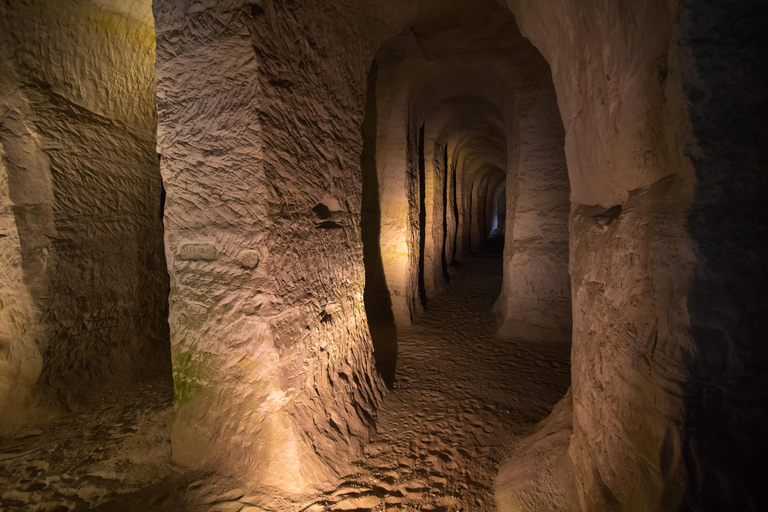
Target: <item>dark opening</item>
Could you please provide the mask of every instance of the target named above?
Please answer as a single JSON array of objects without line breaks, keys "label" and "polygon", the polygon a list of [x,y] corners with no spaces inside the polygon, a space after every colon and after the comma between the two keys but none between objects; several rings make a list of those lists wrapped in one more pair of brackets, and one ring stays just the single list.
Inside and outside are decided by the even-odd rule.
[{"label": "dark opening", "polygon": [[426,207],[425,180],[426,174],[425,170],[424,139],[425,126],[423,123],[419,133],[418,162],[419,184],[419,246],[418,269],[418,276],[419,298],[423,308],[427,309],[427,299],[425,281],[425,267],[426,223]]},{"label": "dark opening", "polygon": [[456,167],[452,166],[451,170],[452,190],[452,203],[454,223],[452,236],[453,238],[452,255],[451,262],[452,260],[452,265],[457,266],[456,256],[458,239],[459,213],[457,197],[457,184]]},{"label": "dark opening", "polygon": [[365,272],[365,285],[364,296],[365,308],[374,348],[374,355],[377,368],[388,387],[393,387],[397,357],[397,336],[390,294],[386,282],[380,244],[381,222],[381,210],[379,200],[379,184],[376,162],[377,116],[375,83],[377,75],[377,63],[373,61],[368,76],[365,116],[362,128],[363,146],[361,155],[362,191],[361,229]]},{"label": "dark opening", "polygon": [[442,232],[444,233],[444,237],[441,249],[441,265],[443,273],[443,276],[447,282],[451,276],[449,276],[446,252],[446,245],[448,233],[447,226],[448,188],[448,157],[447,144],[443,149],[443,170],[444,174],[443,185],[443,204],[445,209],[442,213]]}]

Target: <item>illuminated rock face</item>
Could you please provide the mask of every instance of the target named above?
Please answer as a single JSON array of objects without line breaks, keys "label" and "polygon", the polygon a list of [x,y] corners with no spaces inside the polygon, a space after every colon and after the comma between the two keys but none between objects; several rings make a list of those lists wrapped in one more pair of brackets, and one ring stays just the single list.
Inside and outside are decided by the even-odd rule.
[{"label": "illuminated rock face", "polygon": [[168,283],[162,246],[162,190],[155,144],[154,42],[150,2],[100,2],[98,6],[71,2],[3,2],[0,10],[0,281],[0,428],[49,417],[67,406],[75,407],[92,393],[112,383],[169,371],[166,294]]},{"label": "illuminated rock face", "polygon": [[[442,18],[395,6],[294,5],[183,5],[171,1],[155,3],[158,55],[159,142],[166,190],[166,252],[171,278],[170,319],[176,395],[173,437],[174,459],[187,465],[230,472],[266,485],[305,491],[345,471],[364,441],[381,391],[363,307],[362,231],[371,230],[372,258],[378,258],[380,289],[368,302],[386,302],[384,316],[405,327],[448,278],[450,263],[480,249],[490,235],[493,206],[504,192],[518,208],[501,212],[505,225],[521,231],[543,229],[558,249],[540,248],[563,275],[567,266],[568,181],[562,157],[563,137],[548,69],[541,55],[520,35],[509,12],[488,1],[478,13],[476,3],[458,3]],[[569,328],[567,280],[560,275],[560,297],[537,301],[538,277],[546,274],[536,255],[507,265],[516,273],[534,277],[533,287],[512,293],[517,300],[537,303],[526,311],[546,317],[564,316],[556,327]],[[522,137],[521,112],[530,112],[531,125],[541,126],[530,145],[516,151],[522,161],[509,176],[507,146]],[[360,198],[370,184],[370,212],[363,214]],[[549,166],[552,176],[538,177],[536,165]],[[544,203],[548,213],[530,214]],[[549,212],[558,226],[548,228]]]},{"label": "illuminated rock face", "polygon": [[147,375],[168,375],[172,358],[175,393],[172,443],[175,462],[293,494],[325,488],[352,469],[372,426],[385,387],[375,367],[369,319],[407,328],[450,280],[453,264],[485,248],[494,227],[504,233],[504,283],[496,303],[501,335],[543,344],[572,342],[572,388],[547,421],[501,467],[496,485],[499,510],[759,510],[766,456],[766,281],[764,88],[765,2],[673,2],[472,0],[310,1],[158,0],[28,1],[0,4],[0,387],[1,428],[41,420],[85,400],[98,387]]},{"label": "illuminated rock face", "polygon": [[516,99],[514,128],[508,135],[508,145],[515,149],[509,152],[506,203],[509,207],[504,250],[505,268],[503,288],[495,309],[502,319],[501,335],[545,342],[554,341],[569,341],[571,334],[571,295],[568,268],[568,219],[570,206],[568,175],[563,149],[564,135],[549,71],[542,62],[538,69],[534,68],[529,75],[533,85],[522,91]]},{"label": "illuminated rock face", "polygon": [[502,190],[505,195],[502,227],[508,227],[506,244],[514,249],[516,256],[508,249],[504,288],[497,310],[504,322],[504,334],[560,340],[570,337],[570,304],[567,227],[569,210],[568,179],[563,150],[564,136],[547,64],[533,46],[521,37],[509,12],[491,4],[455,3],[446,14],[413,18],[412,27],[386,42],[376,55],[376,132],[375,157],[380,199],[380,251],[394,317],[400,325],[407,325],[447,281],[451,263],[473,253],[481,253],[492,233],[494,216]]},{"label": "illuminated rock face", "polygon": [[[664,7],[647,7],[641,15],[642,25],[635,28],[632,13],[616,5],[610,12],[592,5],[585,7],[599,37],[585,39],[575,47],[571,38],[583,29],[581,14],[546,2],[529,9],[513,5],[522,28],[550,62],[566,134],[566,152],[571,183],[570,268],[573,291],[573,435],[568,449],[582,509],[675,510],[685,493],[684,435],[685,405],[682,400],[690,374],[685,355],[696,344],[689,334],[688,294],[694,267],[693,247],[684,225],[693,194],[693,168],[688,158],[677,42],[671,37],[674,12]],[[559,21],[547,29],[537,21],[550,15]],[[501,476],[514,469],[506,465]]]},{"label": "illuminated rock face", "polygon": [[[546,341],[563,339],[573,327],[573,406],[561,408],[557,424],[567,429],[573,412],[568,457],[550,458],[574,464],[549,483],[584,509],[675,509],[692,486],[698,494],[724,467],[710,443],[726,422],[703,433],[695,423],[712,412],[705,407],[710,386],[738,394],[739,367],[756,354],[759,328],[744,325],[736,299],[718,299],[732,315],[708,315],[706,284],[718,285],[718,258],[729,259],[709,242],[718,235],[743,248],[731,232],[711,231],[707,221],[717,221],[717,177],[734,171],[736,157],[716,166],[711,121],[695,118],[714,114],[697,74],[709,69],[698,35],[718,14],[657,4],[635,9],[622,3],[507,2],[529,44],[504,15],[472,33],[483,43],[456,42],[435,27],[471,26],[479,5],[372,3],[341,6],[334,3],[180,4],[168,0],[157,2],[160,139],[168,197],[166,243],[172,281],[171,318],[177,394],[174,446],[177,461],[238,471],[274,485],[312,486],[340,471],[362,442],[379,392],[363,310],[359,154],[378,204],[371,206],[373,242],[378,241],[380,297],[400,325],[407,325],[447,278],[450,263],[479,248],[488,223],[488,209],[472,209],[499,190],[498,172],[506,175],[505,282],[497,307],[504,333]],[[746,256],[732,276],[740,282],[736,296],[746,299],[757,284],[742,281],[762,264]],[[744,375],[758,375],[766,358],[759,356]],[[362,152],[361,125],[371,141]],[[732,414],[728,401],[714,408]],[[737,141],[752,152],[756,141]],[[482,5],[499,15],[499,6]]]},{"label": "illuminated rock face", "polygon": [[[728,187],[725,182],[756,182],[757,167],[743,160],[765,151],[751,113],[765,107],[765,96],[757,93],[766,72],[751,72],[766,38],[756,19],[765,19],[765,7],[755,2],[711,5],[606,3],[510,2],[522,30],[550,63],[566,135],[566,153],[571,186],[570,269],[573,300],[573,339],[572,362],[573,432],[567,452],[574,468],[572,477],[561,471],[558,492],[566,496],[574,486],[577,494],[570,507],[585,510],[676,510],[680,507],[711,510],[762,508],[764,501],[752,473],[764,474],[765,441],[751,435],[765,419],[765,380],[765,322],[758,319],[766,304],[764,297],[751,302],[758,287],[765,286],[766,240],[756,236],[763,227],[742,232],[735,225],[750,225],[765,188]],[[534,502],[499,487],[502,510],[537,510]],[[510,485],[513,465],[503,466],[498,485]]]},{"label": "illuminated rock face", "polygon": [[275,2],[262,6],[217,2],[188,4],[161,0],[154,5],[157,26],[159,143],[162,155],[161,168],[166,189],[166,253],[171,280],[170,321],[176,399],[172,438],[174,460],[192,467],[225,472],[258,484],[299,492],[325,485],[349,469],[367,436],[383,385],[374,367],[363,301],[364,273],[360,228],[361,206],[360,152],[366,78],[375,46],[354,31],[364,31],[372,36],[386,32],[379,24],[361,25],[332,2],[299,7]]}]

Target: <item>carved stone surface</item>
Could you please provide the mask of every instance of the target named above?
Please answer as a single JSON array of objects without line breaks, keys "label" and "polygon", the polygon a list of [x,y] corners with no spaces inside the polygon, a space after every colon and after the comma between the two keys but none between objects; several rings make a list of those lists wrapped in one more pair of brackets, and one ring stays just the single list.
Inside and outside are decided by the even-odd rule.
[{"label": "carved stone surface", "polygon": [[186,244],[182,245],[179,254],[179,259],[190,261],[200,260],[209,261],[215,261],[218,257],[218,252],[215,245],[207,243],[194,243],[192,244]]},{"label": "carved stone surface", "polygon": [[[519,439],[495,482],[499,510],[766,510],[765,476],[768,381],[766,183],[767,3],[763,0],[632,2],[621,0],[263,0],[0,0],[0,430],[45,420],[65,411],[81,411],[101,388],[123,389],[148,377],[171,378],[175,389],[173,410],[156,409],[170,426],[173,463],[272,496],[333,496],[342,477],[354,474],[384,394],[367,319],[376,319],[388,338],[426,318],[443,329],[430,304],[469,253],[483,251],[494,222],[505,233],[503,287],[495,307],[501,335],[486,347],[531,347],[528,362],[548,353],[565,354],[572,331],[572,389],[529,439]],[[422,350],[415,336],[412,353],[434,373],[422,389],[432,394],[450,350]],[[331,500],[341,508],[381,508],[379,497],[361,493]],[[414,465],[458,456],[428,452],[429,438],[407,448]],[[467,355],[473,352],[465,330],[481,321],[487,342],[492,322],[467,309],[471,321],[456,320]],[[110,406],[109,440],[117,454],[122,434],[120,401]],[[469,378],[473,406],[447,423],[457,427],[484,406]],[[47,431],[46,457],[59,457],[59,437]],[[167,459],[167,433],[147,437]],[[15,488],[0,498],[14,504],[30,494]],[[529,391],[540,384],[530,366],[522,373]],[[98,436],[96,419],[71,422]],[[430,485],[447,490],[446,476],[430,475]],[[34,459],[34,448],[1,461]],[[80,459],[91,450],[80,446],[69,455]],[[510,373],[521,360],[508,351]],[[14,486],[30,483],[15,471]],[[473,424],[479,436],[492,432]]]},{"label": "carved stone surface", "polygon": [[[251,5],[240,2],[198,2],[193,6],[169,0],[153,2],[157,26],[159,139],[166,196],[166,251],[183,256],[173,260],[171,268],[170,320],[176,396],[172,439],[174,459],[188,466],[232,474],[259,484],[299,492],[325,485],[346,472],[364,444],[383,388],[374,366],[363,302],[364,279],[360,230],[360,147],[366,73],[378,38],[388,30],[375,20],[360,26],[359,12],[332,2],[296,6],[279,2]],[[216,244],[219,259],[189,261],[183,257],[190,230]],[[188,303],[204,302],[208,313],[190,316]]]},{"label": "carved stone surface", "polygon": [[[684,2],[636,4],[620,2],[507,1],[521,28],[550,64],[566,134],[565,147],[571,188],[570,267],[573,302],[573,431],[568,452],[574,466],[573,477],[582,510],[741,510],[765,508],[765,493],[750,474],[765,474],[766,442],[752,434],[765,419],[765,368],[765,294],[756,290],[765,287],[766,239],[751,215],[765,194],[765,181],[755,178],[758,166],[745,164],[746,155],[764,154],[765,142],[754,113],[767,104],[759,82],[765,79],[765,66],[756,64],[766,42],[766,6],[761,2]],[[749,189],[723,185],[731,182],[763,184]]]},{"label": "carved stone surface", "polygon": [[113,383],[169,371],[167,300],[168,280],[162,242],[161,184],[155,138],[154,42],[150,2],[101,1],[97,3],[36,1],[0,3],[0,234],[0,289],[0,428],[49,416],[88,400],[93,391]]}]

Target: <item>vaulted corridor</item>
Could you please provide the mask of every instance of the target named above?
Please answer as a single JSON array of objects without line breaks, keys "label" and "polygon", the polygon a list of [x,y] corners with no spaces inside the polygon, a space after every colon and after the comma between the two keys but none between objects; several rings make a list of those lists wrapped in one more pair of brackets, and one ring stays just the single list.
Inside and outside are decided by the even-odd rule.
[{"label": "vaulted corridor", "polygon": [[[0,487],[7,490],[0,497],[0,506],[9,509],[23,500],[49,510],[55,504],[75,510],[160,510],[169,512],[194,506],[204,510],[230,510],[257,505],[268,511],[319,510],[379,510],[400,504],[406,510],[494,510],[494,482],[498,467],[521,437],[532,433],[537,423],[546,417],[568,388],[570,380],[570,345],[566,343],[539,343],[496,336],[497,321],[491,310],[501,287],[502,265],[501,251],[484,252],[466,260],[453,272],[450,285],[434,298],[412,326],[398,333],[397,369],[392,391],[384,399],[375,422],[375,433],[353,472],[325,494],[298,499],[289,495],[254,495],[215,478],[186,472],[171,464],[169,451],[170,388],[161,382],[149,382],[128,397],[114,391],[101,395],[96,414],[83,414],[0,444]],[[51,473],[66,475],[56,480]]]},{"label": "vaulted corridor", "polygon": [[768,343],[768,226],[765,219],[768,95],[768,1],[759,0],[0,0],[0,510],[31,512],[327,512],[356,511],[761,512],[768,509]]},{"label": "vaulted corridor", "polygon": [[445,290],[430,301],[428,309],[417,318],[415,325],[399,333],[397,370],[393,391],[384,399],[376,421],[376,433],[365,450],[360,473],[349,479],[327,501],[345,500],[335,506],[340,510],[372,506],[382,501],[390,504],[401,503],[411,510],[493,510],[493,487],[498,466],[520,435],[530,434],[537,423],[546,417],[568,389],[570,377],[570,343],[540,343],[496,336],[497,322],[491,310],[500,290],[502,271],[501,253],[483,253],[463,261]]}]

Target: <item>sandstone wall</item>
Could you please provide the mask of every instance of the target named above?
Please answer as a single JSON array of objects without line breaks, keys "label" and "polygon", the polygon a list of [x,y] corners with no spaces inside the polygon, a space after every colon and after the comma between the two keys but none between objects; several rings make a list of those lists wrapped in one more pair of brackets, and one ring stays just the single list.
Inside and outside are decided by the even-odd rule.
[{"label": "sandstone wall", "polygon": [[[168,0],[156,3],[161,148],[168,193],[166,244],[173,286],[171,312],[176,382],[175,457],[192,466],[246,474],[262,483],[302,491],[343,472],[363,441],[381,388],[374,372],[363,306],[359,163],[366,90],[374,89],[374,147],[363,156],[375,163],[380,221],[378,233],[384,279],[396,320],[406,325],[418,311],[426,264],[435,282],[437,233],[434,212],[454,209],[445,227],[457,226],[451,259],[469,251],[469,218],[463,214],[475,176],[501,156],[457,129],[433,140],[448,147],[448,204],[442,205],[438,189],[442,170],[431,177],[431,263],[424,253],[421,195],[427,203],[426,178],[419,177],[419,138],[435,105],[466,94],[490,103],[501,113],[506,139],[500,166],[507,172],[505,284],[498,307],[508,326],[533,325],[536,338],[562,337],[570,323],[568,300],[573,297],[573,405],[558,409],[573,412],[573,432],[568,451],[574,469],[558,473],[577,494],[581,510],[667,510],[716,498],[727,504],[749,504],[749,489],[729,489],[719,483],[735,471],[717,447],[718,436],[730,436],[740,461],[756,464],[747,447],[763,449],[756,436],[765,386],[760,317],[766,311],[760,288],[765,253],[762,232],[743,228],[757,212],[762,141],[730,125],[734,110],[747,125],[763,106],[755,58],[758,36],[759,5],[708,7],[674,3],[507,1],[521,27],[551,67],[557,110],[539,53],[508,26],[481,20],[484,49],[440,36],[440,26],[455,35],[462,32],[445,20],[451,15],[471,25],[477,4],[453,11],[436,3],[316,2],[196,2],[180,5]],[[388,40],[376,57],[375,85],[365,83],[376,49]],[[570,222],[562,152],[563,134],[570,187]],[[569,231],[570,267],[564,267],[566,225]],[[492,65],[478,57],[490,48],[495,59]],[[735,94],[749,74],[749,94]],[[740,257],[723,280],[721,267]],[[717,81],[726,70],[742,79]],[[740,97],[731,105],[718,102],[730,94]],[[755,395],[743,391],[757,381]],[[20,294],[18,311],[28,306]],[[750,428],[735,434],[741,421]]]},{"label": "sandstone wall", "polygon": [[453,263],[454,258],[461,258],[467,254],[462,245],[470,224],[464,222],[466,216],[464,198],[468,196],[467,188],[471,189],[474,172],[479,170],[479,166],[484,163],[490,164],[498,169],[499,176],[505,175],[502,169],[506,167],[507,142],[504,132],[505,120],[502,115],[500,106],[480,98],[470,97],[456,97],[442,105],[442,118],[437,118],[435,129],[440,129],[436,140],[445,141],[447,165],[450,171],[445,197],[447,208],[447,215],[445,225],[447,236],[445,247],[447,264]]},{"label": "sandstone wall", "polygon": [[[741,185],[763,183],[754,177],[765,148],[756,113],[765,110],[765,95],[758,92],[765,67],[755,65],[765,41],[766,8],[758,2],[670,3],[596,2],[508,2],[524,32],[550,63],[566,135],[566,154],[571,185],[570,262],[573,302],[573,434],[568,448],[576,482],[580,510],[759,510],[766,502],[755,475],[763,473],[766,445],[756,426],[764,421],[765,387],[764,314],[766,302],[760,289],[765,273],[765,240],[753,217],[763,185],[746,188]],[[515,497],[500,508],[518,511]]]},{"label": "sandstone wall", "polygon": [[220,471],[262,485],[300,493],[330,483],[347,470],[367,437],[382,386],[374,367],[363,301],[364,275],[360,225],[362,191],[360,165],[366,80],[376,45],[370,41],[388,30],[381,22],[352,22],[349,6],[334,3],[265,2],[260,4],[158,1],[154,5],[157,28],[159,132],[163,174],[167,189],[166,247],[171,277],[170,317],[176,398],[172,438],[174,460],[195,468]]},{"label": "sandstone wall", "polygon": [[487,223],[489,226],[488,236],[496,235],[503,236],[505,227],[506,213],[506,175],[504,179],[494,188],[492,197],[488,204],[487,217]]},{"label": "sandstone wall", "polygon": [[167,277],[162,247],[162,189],[155,146],[154,40],[149,2],[117,2],[83,3],[40,1],[0,3],[0,136],[3,176],[3,274],[11,278],[3,281],[2,332],[0,403],[4,404],[3,425],[46,417],[64,405],[74,407],[110,382],[167,372],[170,357],[167,341]]},{"label": "sandstone wall", "polygon": [[[499,205],[499,200],[501,193],[505,188],[506,180],[506,173],[494,173],[489,181],[484,211],[485,221],[485,234],[486,240],[490,239],[494,229],[494,218],[496,221],[496,225],[498,225]],[[504,215],[503,210],[501,215]]]},{"label": "sandstone wall", "polygon": [[466,214],[470,221],[470,248],[472,253],[480,253],[483,249],[488,237],[488,225],[487,208],[491,195],[491,190],[495,181],[502,177],[506,178],[506,173],[497,168],[486,168],[476,174],[472,181],[471,190],[471,199],[467,204]]},{"label": "sandstone wall", "polygon": [[[453,165],[452,195],[439,166],[429,165],[438,146],[450,142],[454,129],[432,139],[444,127],[427,127],[432,111],[445,100],[471,96],[499,109],[522,83],[521,74],[535,50],[521,39],[508,15],[494,22],[491,48],[515,49],[502,58],[509,68],[480,60],[466,67],[484,49],[432,39],[445,19],[433,20],[434,10],[371,2],[344,4],[197,2],[185,4],[166,0],[153,5],[157,27],[159,138],[166,189],[166,255],[171,276],[170,319],[176,392],[173,443],[175,460],[190,466],[243,475],[254,482],[300,492],[328,482],[347,469],[365,439],[382,388],[373,363],[363,303],[364,276],[360,221],[365,196],[365,218],[379,225],[364,229],[367,247],[378,238],[379,251],[366,249],[365,260],[377,260],[369,277],[385,276],[371,300],[380,300],[402,326],[423,306],[426,287],[437,290],[442,267],[442,225],[434,220],[469,195],[467,172]],[[486,158],[504,166],[503,136],[492,135],[493,141],[467,146],[474,173]],[[451,23],[470,24],[475,32],[489,27],[474,5],[467,1]],[[423,36],[405,30],[411,23]],[[419,36],[427,49],[426,55],[416,42]]]},{"label": "sandstone wall", "polygon": [[681,157],[681,127],[665,123],[665,112],[674,117],[679,109],[679,86],[668,80],[667,56],[673,12],[658,4],[641,7],[617,3],[610,5],[591,3],[567,6],[557,2],[541,2],[535,6],[511,4],[522,30],[542,52],[551,66],[561,115],[566,132],[566,154],[571,185],[570,258],[573,304],[573,431],[569,451],[573,463],[581,510],[672,510],[680,500],[684,486],[680,453],[681,387],[681,349],[687,344],[685,298],[690,276],[691,250],[683,228],[685,204],[690,200],[690,174]]},{"label": "sandstone wall", "polygon": [[[505,166],[503,135],[497,137],[488,120],[478,121],[486,112],[497,112],[514,94],[534,49],[519,37],[510,16],[497,6],[487,3],[480,9],[468,2],[458,2],[443,12],[427,2],[411,21],[413,27],[388,40],[377,53],[377,131],[376,160],[381,201],[381,252],[395,317],[398,324],[407,325],[445,281],[447,268],[453,258],[467,254],[469,237],[469,208],[478,208],[469,201],[475,174],[489,161],[500,168]],[[418,142],[422,125],[425,131],[424,164],[424,198],[426,214],[422,255],[420,207],[421,195],[419,160],[422,156]],[[435,147],[449,144],[451,137],[464,138],[464,144],[447,155],[436,155]],[[446,156],[456,175],[443,183],[440,159]],[[443,264],[444,229],[451,235]],[[475,219],[484,224],[484,205]],[[499,14],[489,23],[486,10]],[[451,215],[442,222],[446,205]],[[471,36],[488,31],[475,42]],[[474,126],[461,126],[465,120]]]},{"label": "sandstone wall", "polygon": [[430,116],[425,123],[426,189],[425,263],[424,267],[425,277],[425,291],[428,297],[434,296],[444,287],[448,273],[448,265],[445,253],[445,245],[447,226],[446,208],[451,206],[448,200],[447,159],[447,147],[437,141],[439,127],[447,121],[443,118],[436,118]]},{"label": "sandstone wall", "polygon": [[507,218],[505,224],[509,229],[505,241],[505,268],[503,288],[495,308],[502,321],[500,332],[504,335],[542,341],[569,341],[571,331],[571,305],[570,278],[568,272],[568,218],[570,205],[568,175],[563,147],[564,135],[549,74],[542,61],[537,68],[531,68],[529,76],[530,84],[517,97],[514,123],[508,136],[516,147],[510,154],[507,182]]}]

